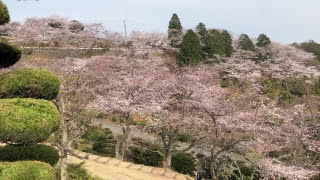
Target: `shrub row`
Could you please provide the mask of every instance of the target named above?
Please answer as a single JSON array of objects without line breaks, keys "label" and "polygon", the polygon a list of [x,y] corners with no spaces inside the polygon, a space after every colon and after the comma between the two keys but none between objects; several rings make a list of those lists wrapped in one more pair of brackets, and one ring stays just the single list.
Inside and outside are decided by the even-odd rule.
[{"label": "shrub row", "polygon": [[39,161],[47,163],[53,166],[59,161],[59,155],[58,151],[54,148],[50,146],[40,144],[36,144],[36,145],[25,146],[21,145],[9,145],[2,147],[0,147],[0,161],[14,162],[15,161],[25,161],[29,160],[34,161]]}]

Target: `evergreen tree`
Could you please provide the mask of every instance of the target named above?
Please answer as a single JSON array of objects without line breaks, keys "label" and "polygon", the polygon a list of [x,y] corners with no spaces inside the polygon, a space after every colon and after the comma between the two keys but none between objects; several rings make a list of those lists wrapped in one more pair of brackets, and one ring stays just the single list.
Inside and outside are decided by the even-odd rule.
[{"label": "evergreen tree", "polygon": [[174,13],[169,23],[169,30],[175,29],[176,30],[182,30],[182,26],[179,18],[177,14]]},{"label": "evergreen tree", "polygon": [[170,42],[171,46],[174,47],[179,47],[181,43],[183,35],[182,29],[182,25],[181,24],[178,16],[176,15],[178,14],[173,14],[173,15],[169,23],[168,31],[168,35]]},{"label": "evergreen tree", "polygon": [[[0,69],[2,68],[6,68],[10,66],[15,64],[21,57],[21,53],[20,49],[16,46],[12,45],[8,42],[0,37]],[[0,0],[0,25],[3,25],[9,22],[10,20],[10,16],[6,5]]]},{"label": "evergreen tree", "polygon": [[204,43],[204,51],[207,53],[210,58],[214,58],[216,54],[217,55],[224,56],[225,54],[224,41],[221,34],[218,30],[214,29],[212,30],[210,30],[208,36],[205,38]]},{"label": "evergreen tree", "polygon": [[10,19],[10,16],[6,5],[0,0],[0,25],[5,25],[3,24],[9,23]]},{"label": "evergreen tree", "polygon": [[199,34],[200,38],[203,38],[207,36],[208,34],[208,32],[204,23],[200,22],[196,27],[196,32]]},{"label": "evergreen tree", "polygon": [[239,39],[238,48],[244,50],[250,51],[254,51],[255,49],[255,47],[253,43],[249,37],[249,36],[245,34],[241,34]]},{"label": "evergreen tree", "polygon": [[259,47],[265,47],[271,44],[271,40],[268,38],[270,37],[268,37],[264,34],[260,34],[258,38],[258,41],[256,45]]},{"label": "evergreen tree", "polygon": [[183,39],[179,52],[179,64],[180,66],[189,65],[193,65],[197,64],[203,60],[203,53],[202,48],[200,44],[200,41],[196,33],[192,30],[188,30]]},{"label": "evergreen tree", "polygon": [[231,57],[232,53],[233,53],[232,38],[230,34],[227,30],[223,30],[222,33],[221,33],[224,44],[224,49],[226,57]]}]

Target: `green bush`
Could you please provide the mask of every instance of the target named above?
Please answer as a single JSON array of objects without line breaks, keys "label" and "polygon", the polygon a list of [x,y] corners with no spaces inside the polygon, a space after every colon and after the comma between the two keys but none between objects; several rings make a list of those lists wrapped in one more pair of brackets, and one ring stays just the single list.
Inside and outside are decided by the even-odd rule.
[{"label": "green bush", "polygon": [[179,56],[179,64],[180,66],[189,65],[193,65],[197,64],[203,60],[203,53],[201,45],[198,37],[194,31],[190,30],[189,30],[184,37],[180,48],[178,58]]},{"label": "green bush", "polygon": [[254,51],[255,49],[255,47],[253,43],[249,37],[249,36],[245,34],[241,34],[239,39],[238,48],[244,50],[250,51]]},{"label": "green bush", "polygon": [[1,41],[0,42],[0,55],[1,59],[0,60],[0,69],[2,68],[6,68],[11,66],[18,62],[21,57],[21,51],[18,47],[7,42]]},{"label": "green bush", "polygon": [[47,70],[39,68],[34,69],[21,69],[2,74],[0,77],[0,98],[18,98],[16,97],[24,98],[28,98],[43,99],[50,100],[55,98],[59,92],[60,86],[60,81],[58,77],[53,73]]},{"label": "green bush", "polygon": [[140,138],[132,138],[130,143],[131,145],[127,154],[127,158],[128,160],[137,164],[144,164],[144,165],[160,167],[164,164],[163,163],[164,158],[162,154],[164,153],[163,149],[158,145],[157,144],[153,144]]},{"label": "green bush", "polygon": [[177,141],[178,140],[182,142],[189,142],[191,139],[190,134],[181,134],[179,133],[177,137]]},{"label": "green bush", "polygon": [[49,137],[51,133],[59,128],[60,120],[60,115],[58,110],[54,104],[50,102],[45,100],[27,99],[21,99],[17,98],[15,99],[0,99],[0,141],[3,142],[19,144],[33,144],[38,143],[44,141]]},{"label": "green bush", "polygon": [[0,0],[0,25],[3,25],[10,22],[10,16],[6,5]]},{"label": "green bush", "polygon": [[314,93],[318,96],[320,96],[320,78],[318,78],[315,82],[313,88]]},{"label": "green bush", "polygon": [[115,157],[115,149],[116,141],[112,135],[112,133],[109,129],[100,127],[101,126],[90,126],[85,133],[74,145],[75,148],[82,151],[91,153],[99,155],[106,156]]},{"label": "green bush", "polygon": [[313,175],[313,176],[308,179],[310,180],[320,180],[320,172],[319,174]]},{"label": "green bush", "polygon": [[28,161],[26,160],[33,161],[39,161],[47,163],[53,166],[59,161],[59,155],[58,151],[54,148],[50,146],[40,144],[36,144],[36,145],[25,146],[15,145],[9,145],[2,147],[0,147],[0,161],[14,162],[15,161]]},{"label": "green bush", "polygon": [[268,37],[264,34],[260,34],[257,40],[256,46],[257,45],[259,47],[265,47],[271,44],[271,40],[268,38],[270,37]]},{"label": "green bush", "polygon": [[185,153],[180,153],[173,155],[171,161],[171,165],[172,169],[180,173],[193,175],[193,171],[195,170],[195,159],[191,154]]},{"label": "green bush", "polygon": [[67,180],[99,180],[99,178],[95,178],[90,176],[83,168],[83,163],[79,163],[81,164],[68,164],[67,169],[67,173],[68,175]]},{"label": "green bush", "polygon": [[134,163],[147,165],[148,166],[153,166],[158,167],[162,166],[162,162],[164,159],[162,155],[158,153],[151,149],[144,149],[136,147],[134,147],[133,149],[132,147],[133,161]]},{"label": "green bush", "polygon": [[0,179],[3,180],[56,180],[55,172],[53,168],[48,164],[40,162],[34,161],[20,161],[18,162],[6,162],[0,163]]},{"label": "green bush", "polygon": [[147,123],[145,121],[141,121],[137,124],[139,124],[139,126],[144,127],[146,127]]}]

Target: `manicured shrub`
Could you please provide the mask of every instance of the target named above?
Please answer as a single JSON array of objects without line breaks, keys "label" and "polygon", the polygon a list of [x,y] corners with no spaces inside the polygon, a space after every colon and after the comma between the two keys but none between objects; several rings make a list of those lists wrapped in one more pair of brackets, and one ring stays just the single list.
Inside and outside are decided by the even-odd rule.
[{"label": "manicured shrub", "polygon": [[171,165],[172,169],[180,173],[193,175],[193,171],[195,170],[195,159],[191,154],[185,153],[180,153],[173,155],[171,161]]},{"label": "manicured shrub", "polygon": [[3,25],[10,22],[10,16],[6,5],[0,0],[0,25]]},{"label": "manicured shrub", "polygon": [[265,47],[271,44],[271,40],[268,38],[270,37],[268,37],[264,34],[260,34],[257,40],[258,40],[256,44],[258,47]]},{"label": "manicured shrub", "polygon": [[21,145],[9,145],[2,147],[0,147],[0,161],[14,162],[15,161],[39,161],[47,163],[53,166],[59,161],[59,155],[58,151],[54,148],[50,146],[39,144],[27,146]]},{"label": "manicured shrub", "polygon": [[3,180],[56,180],[55,172],[53,168],[48,164],[40,162],[34,161],[20,161],[18,162],[6,162],[0,163],[0,179]]},{"label": "manicured shrub", "polygon": [[179,64],[180,66],[189,65],[193,65],[197,64],[203,60],[203,53],[201,45],[198,37],[194,31],[190,30],[189,30],[184,37],[179,51]]},{"label": "manicured shrub", "polygon": [[249,37],[249,36],[245,34],[241,34],[239,39],[238,48],[244,50],[250,51],[254,51],[255,49],[255,47],[253,43]]},{"label": "manicured shrub", "polygon": [[18,62],[21,57],[21,50],[16,46],[4,41],[0,41],[0,69],[2,68],[6,68],[11,66]]},{"label": "manicured shrub", "polygon": [[21,69],[9,72],[4,74],[0,76],[0,98],[18,98],[16,97],[24,98],[28,98],[43,99],[50,100],[55,98],[59,92],[60,85],[60,81],[58,77],[53,73],[47,70],[39,68],[34,69]]},{"label": "manicured shrub", "polygon": [[33,144],[38,143],[44,141],[49,137],[51,133],[59,128],[60,118],[59,112],[55,105],[50,102],[45,100],[27,99],[21,99],[18,98],[14,99],[0,99],[0,141],[3,142],[19,144]]}]

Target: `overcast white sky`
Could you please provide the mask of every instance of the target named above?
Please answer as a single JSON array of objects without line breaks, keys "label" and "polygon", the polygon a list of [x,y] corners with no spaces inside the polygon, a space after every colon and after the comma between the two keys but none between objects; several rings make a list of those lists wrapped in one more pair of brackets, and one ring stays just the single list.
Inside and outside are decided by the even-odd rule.
[{"label": "overcast white sky", "polygon": [[201,21],[211,28],[224,28],[236,34],[245,33],[252,37],[256,37],[261,33],[267,34],[271,39],[285,43],[299,42],[312,39],[320,42],[320,0],[37,0],[2,0],[8,7],[10,12],[12,21],[22,21],[27,17],[43,17],[53,15],[65,16],[85,22],[103,22],[107,28],[114,31],[123,32],[123,26],[122,21],[126,19],[129,30],[167,32],[168,23],[173,13],[177,13],[179,16],[184,28],[193,28]]}]

